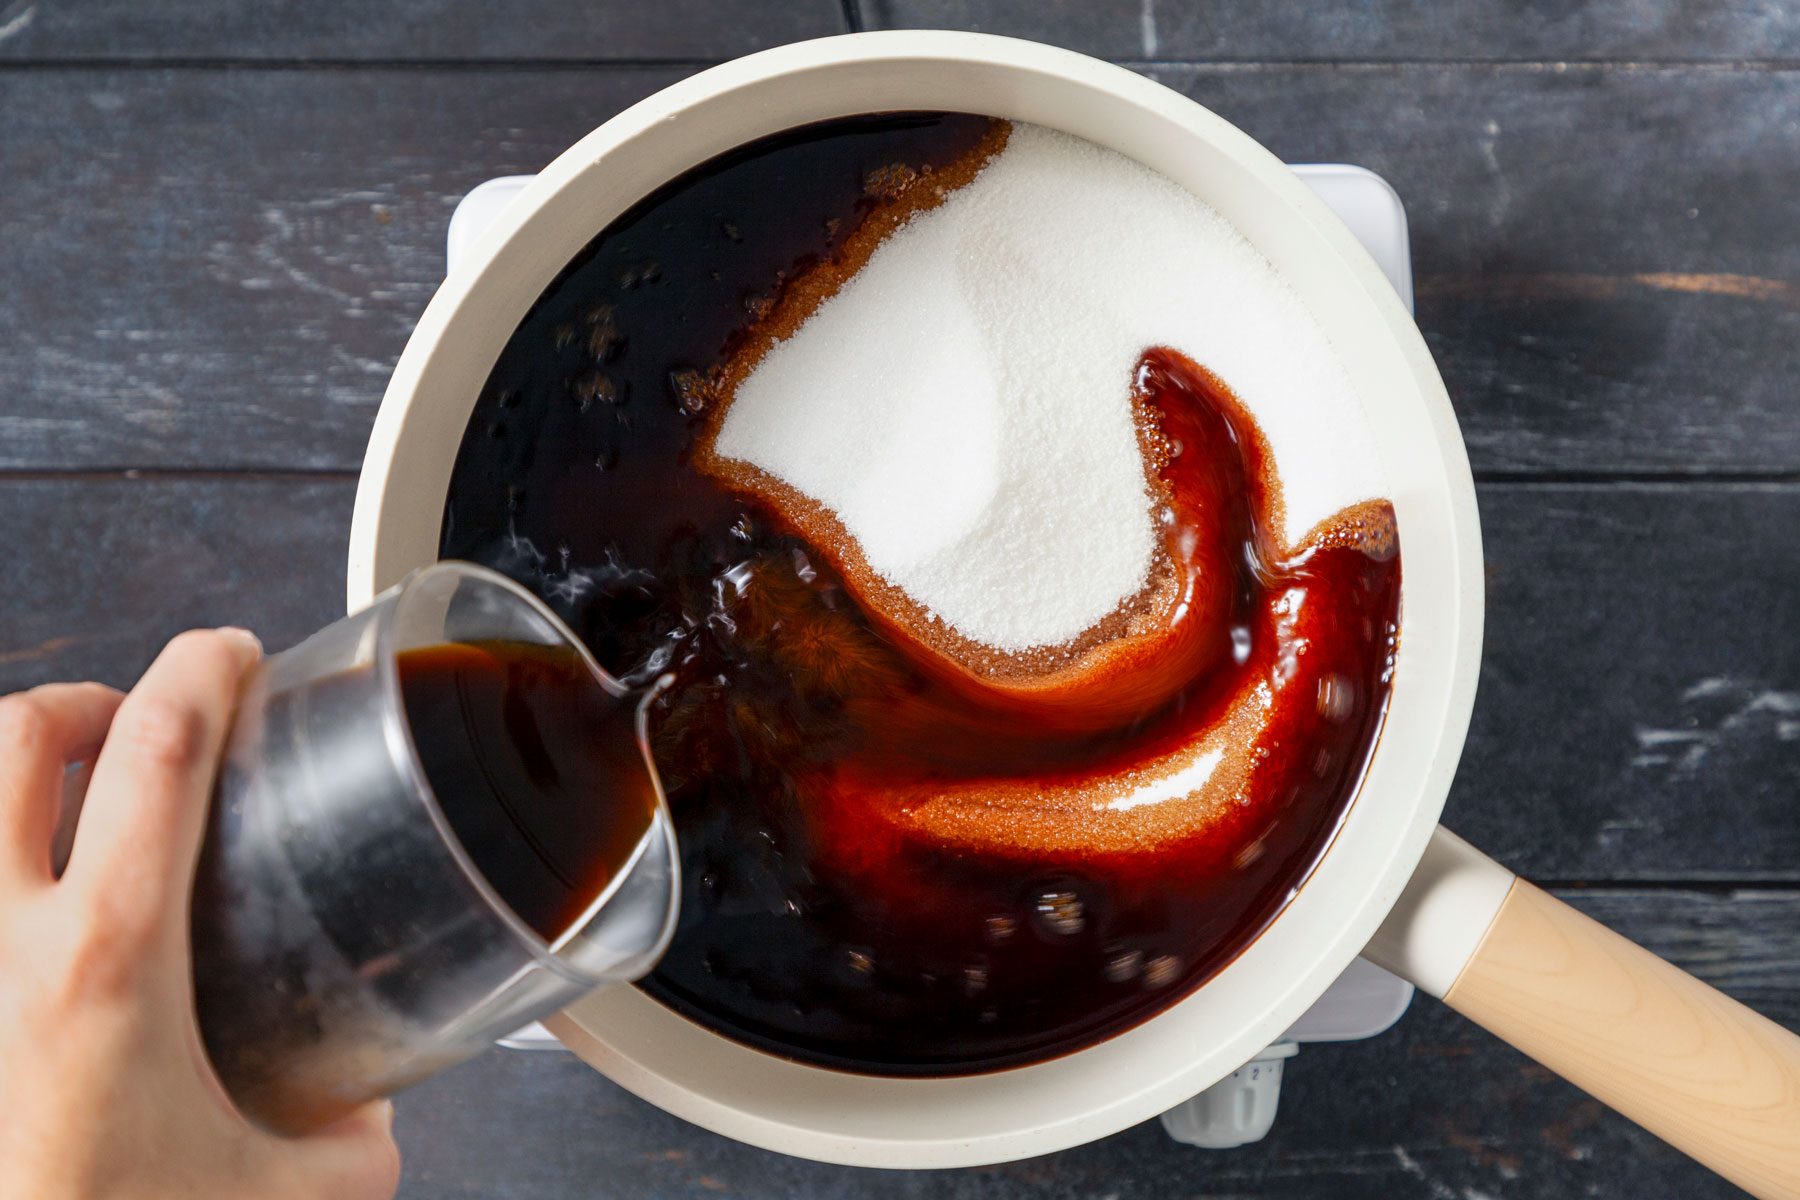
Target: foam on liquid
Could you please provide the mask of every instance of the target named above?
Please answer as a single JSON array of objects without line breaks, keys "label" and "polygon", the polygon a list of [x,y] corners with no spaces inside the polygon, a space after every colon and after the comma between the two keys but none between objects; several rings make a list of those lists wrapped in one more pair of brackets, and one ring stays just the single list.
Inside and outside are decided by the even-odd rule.
[{"label": "foam on liquid", "polygon": [[1009,654],[1068,644],[1144,591],[1157,552],[1153,496],[1133,419],[1132,372],[1147,346],[1174,347],[1227,381],[1268,438],[1286,507],[1279,523],[1289,547],[1335,513],[1384,492],[1361,404],[1322,331],[1272,265],[1217,212],[1171,180],[1115,152],[1046,128],[1021,123],[973,181],[903,225],[787,339],[774,345],[739,384],[717,431],[713,452],[771,475],[834,513],[872,571],[966,639]]}]

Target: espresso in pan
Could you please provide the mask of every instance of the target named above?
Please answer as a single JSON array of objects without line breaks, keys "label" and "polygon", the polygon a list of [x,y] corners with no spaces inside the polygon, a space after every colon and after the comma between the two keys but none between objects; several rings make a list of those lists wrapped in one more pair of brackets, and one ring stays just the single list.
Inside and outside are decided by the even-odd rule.
[{"label": "espresso in pan", "polygon": [[1399,550],[1357,399],[1298,299],[1223,219],[1166,178],[1067,135],[960,114],[898,114],[834,121],[751,143],[671,182],[605,229],[540,297],[495,364],[458,453],[441,551],[496,566],[545,596],[615,674],[640,685],[671,674],[651,713],[652,744],[675,819],[685,870],[680,929],[646,991],[683,1014],[744,1042],[800,1059],[869,1073],[925,1075],[992,1069],[1078,1049],[1167,1007],[1233,959],[1301,886],[1354,797],[1385,712],[1398,622]]}]

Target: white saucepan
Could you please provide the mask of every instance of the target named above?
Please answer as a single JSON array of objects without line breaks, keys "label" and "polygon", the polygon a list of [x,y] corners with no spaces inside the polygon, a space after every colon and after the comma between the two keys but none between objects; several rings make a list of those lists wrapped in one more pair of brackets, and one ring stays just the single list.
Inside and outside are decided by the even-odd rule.
[{"label": "white saucepan", "polygon": [[1048,1152],[1107,1135],[1172,1107],[1230,1073],[1292,1023],[1360,952],[1398,973],[1757,1195],[1800,1197],[1800,1040],[1544,894],[1436,825],[1469,723],[1481,646],[1484,580],[1476,506],[1464,445],[1443,385],[1418,331],[1377,268],[1346,229],[1276,158],[1227,122],[1155,82],[1090,58],[1025,42],[963,33],[893,32],[827,39],[768,51],[694,75],[608,121],[539,173],[432,300],[399,362],[378,415],[356,499],[347,592],[353,610],[436,554],[446,493],[463,428],[502,345],[544,287],[589,240],[631,204],[693,166],[753,139],[807,123],[859,113],[927,109],[969,111],[1056,127],[1127,154],[1187,187],[1230,219],[1286,277],[1327,333],[1368,407],[1404,546],[1402,629],[1390,710],[1364,784],[1334,842],[1286,910],[1235,961],[1186,998],[1130,1031],[1052,1061],[967,1078],[874,1078],[796,1063],[722,1038],[628,987],[595,994],[548,1023],[585,1060],[643,1098],[704,1127],[759,1146],[816,1159],[892,1167],[972,1165]]}]

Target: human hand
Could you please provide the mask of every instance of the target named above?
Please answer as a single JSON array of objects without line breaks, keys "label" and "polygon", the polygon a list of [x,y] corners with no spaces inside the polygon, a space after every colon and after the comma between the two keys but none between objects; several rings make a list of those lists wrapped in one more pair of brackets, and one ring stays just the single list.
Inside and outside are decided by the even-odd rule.
[{"label": "human hand", "polygon": [[[259,1129],[237,1111],[207,1061],[196,1022],[190,964],[190,893],[214,778],[242,675],[260,656],[257,640],[242,630],[185,633],[170,643],[127,697],[97,684],[54,684],[0,699],[0,1200],[224,1200],[387,1200],[397,1188],[399,1161],[390,1131],[392,1108],[384,1101],[306,1138],[282,1138]],[[66,769],[85,761],[95,764],[68,862],[59,879],[52,868],[52,849]]]}]

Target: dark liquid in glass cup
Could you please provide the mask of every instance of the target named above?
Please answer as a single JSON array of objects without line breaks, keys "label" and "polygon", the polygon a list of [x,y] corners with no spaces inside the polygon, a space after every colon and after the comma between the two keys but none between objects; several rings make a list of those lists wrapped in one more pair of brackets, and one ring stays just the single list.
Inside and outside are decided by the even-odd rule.
[{"label": "dark liquid in glass cup", "polygon": [[564,625],[516,585],[468,563],[440,563],[420,570],[371,605],[259,664],[248,676],[225,756],[196,874],[191,928],[197,1013],[210,1060],[240,1108],[272,1129],[311,1129],[473,1054],[519,1026],[544,1017],[604,983],[637,978],[656,960],[672,930],[677,870],[668,820],[639,739],[638,698],[596,671]]},{"label": "dark liquid in glass cup", "polygon": [[444,816],[479,871],[510,908],[548,942],[556,942],[603,893],[647,832],[656,808],[635,735],[634,712],[594,689],[588,666],[571,650],[524,643],[445,644],[401,653],[397,663],[408,725],[422,766]]}]

